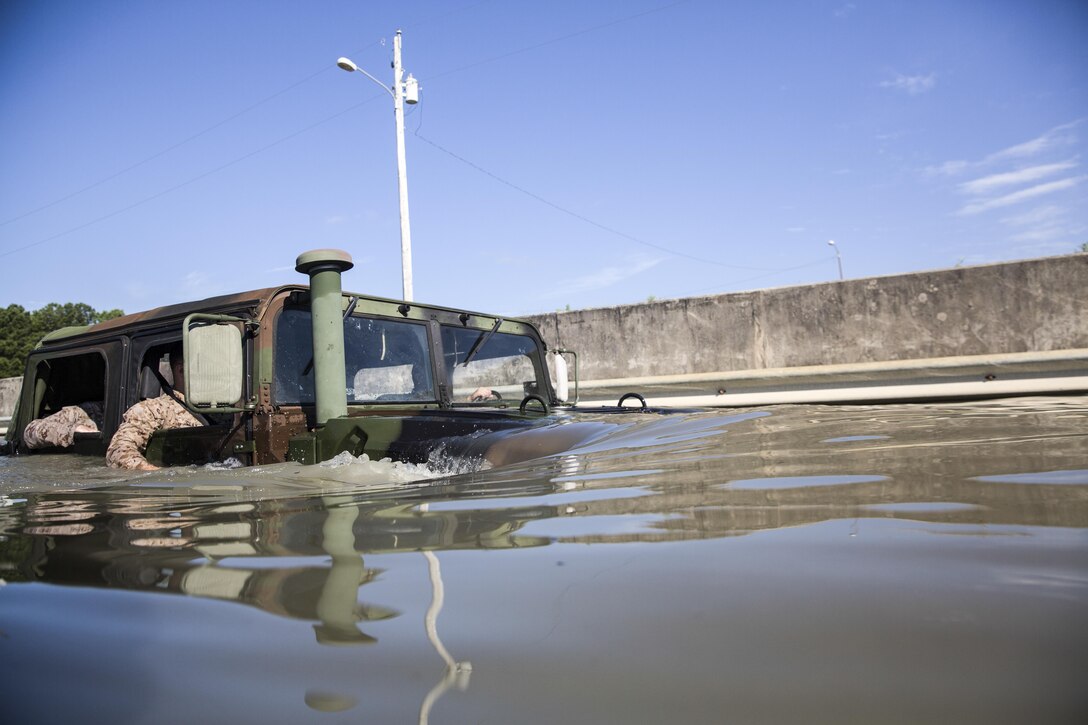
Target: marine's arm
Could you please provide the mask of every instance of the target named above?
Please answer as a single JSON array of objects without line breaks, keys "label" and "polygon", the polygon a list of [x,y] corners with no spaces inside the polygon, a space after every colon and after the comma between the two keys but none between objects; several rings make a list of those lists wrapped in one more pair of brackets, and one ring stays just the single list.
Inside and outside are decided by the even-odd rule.
[{"label": "marine's arm", "polygon": [[479,387],[471,393],[469,397],[469,402],[477,402],[492,399],[501,399],[502,396],[497,392],[487,387]]},{"label": "marine's arm", "polygon": [[66,406],[59,411],[45,418],[32,420],[23,430],[23,439],[26,446],[31,449],[35,449],[53,446],[60,447],[68,447],[72,445],[75,433],[97,431],[97,425],[80,406]]},{"label": "marine's arm", "polygon": [[147,461],[144,455],[150,437],[157,431],[200,426],[200,422],[180,404],[164,394],[158,398],[142,401],[133,406],[124,414],[122,423],[113,437],[106,454],[107,462],[111,467],[135,470],[158,470],[159,467]]},{"label": "marine's arm", "polygon": [[148,462],[143,454],[151,435],[162,427],[162,417],[155,415],[153,401],[142,401],[131,407],[124,415],[122,423],[114,434],[106,453],[107,462],[110,467],[134,470],[155,470],[159,468]]}]

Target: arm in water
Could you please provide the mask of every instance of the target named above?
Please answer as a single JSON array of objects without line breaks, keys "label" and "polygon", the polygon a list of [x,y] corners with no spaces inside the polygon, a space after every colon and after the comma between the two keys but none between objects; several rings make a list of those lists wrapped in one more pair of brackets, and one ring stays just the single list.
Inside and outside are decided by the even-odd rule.
[{"label": "arm in water", "polygon": [[102,402],[88,402],[75,406],[66,406],[59,411],[45,418],[32,420],[26,427],[23,433],[23,441],[29,449],[38,449],[48,447],[69,447],[73,444],[75,433],[98,432],[102,414]]},{"label": "arm in water", "polygon": [[113,437],[106,454],[107,462],[111,467],[138,470],[157,470],[158,467],[147,461],[143,454],[150,438],[156,431],[188,427],[196,427],[202,425],[188,410],[168,395],[164,394],[156,398],[139,402],[130,408],[124,415],[123,422]]}]

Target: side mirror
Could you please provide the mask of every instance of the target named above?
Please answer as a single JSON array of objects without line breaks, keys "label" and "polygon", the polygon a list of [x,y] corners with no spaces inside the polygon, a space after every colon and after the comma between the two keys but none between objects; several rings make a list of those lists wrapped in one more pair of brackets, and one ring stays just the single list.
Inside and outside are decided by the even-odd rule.
[{"label": "side mirror", "polygon": [[186,318],[183,330],[183,343],[185,366],[185,397],[188,404],[203,411],[238,412],[245,409],[236,407],[242,395],[244,373],[241,325],[245,324],[244,320],[222,315],[193,314]]},{"label": "side mirror", "polygon": [[[578,404],[578,376],[577,353],[567,350],[553,350],[552,354],[552,371],[554,378],[556,398],[562,403]],[[565,355],[571,356],[574,363],[574,400],[570,401],[570,384],[568,366]]]}]

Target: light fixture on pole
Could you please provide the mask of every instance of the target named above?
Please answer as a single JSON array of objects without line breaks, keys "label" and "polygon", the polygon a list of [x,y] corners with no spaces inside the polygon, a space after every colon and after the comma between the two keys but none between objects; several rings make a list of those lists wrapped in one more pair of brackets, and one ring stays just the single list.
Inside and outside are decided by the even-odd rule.
[{"label": "light fixture on pole", "polygon": [[410,74],[404,79],[401,58],[401,31],[397,29],[394,41],[394,81],[391,89],[369,73],[359,67],[350,59],[342,57],[337,60],[337,66],[348,72],[358,71],[384,89],[393,98],[397,149],[397,169],[400,215],[403,299],[410,302],[413,298],[410,226],[407,187],[403,105],[419,103],[419,83]]},{"label": "light fixture on pole", "polygon": [[836,256],[838,267],[840,281],[844,279],[842,263],[840,250],[836,244],[833,240],[830,240],[826,243],[834,249]]}]

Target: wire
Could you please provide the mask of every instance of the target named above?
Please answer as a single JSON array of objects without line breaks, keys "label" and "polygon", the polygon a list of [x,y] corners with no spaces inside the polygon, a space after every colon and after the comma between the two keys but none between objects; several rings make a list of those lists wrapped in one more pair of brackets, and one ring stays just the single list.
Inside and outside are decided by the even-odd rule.
[{"label": "wire", "polygon": [[533,199],[567,215],[624,239],[661,251],[674,256],[681,257],[704,263],[727,268],[750,271],[772,272],[785,271],[766,268],[730,264],[682,252],[651,242],[639,238],[608,226],[561,206],[499,176],[471,161],[443,147],[416,132],[416,137],[440,151],[493,179]]},{"label": "wire", "polygon": [[214,168],[190,178],[182,182],[109,213],[51,236],[23,246],[0,252],[0,258],[41,245],[119,215],[193,183],[248,159],[359,108],[373,101],[384,97],[384,95],[375,95],[332,115]]},{"label": "wire", "polygon": [[[45,210],[106,183],[161,157],[174,150],[228,123],[331,70],[333,66],[326,66],[229,116],[137,162],[57,199],[1,222],[1,227]],[[256,150],[115,211],[33,243],[1,252],[0,257],[35,247],[118,215],[238,163],[374,100],[372,98],[290,134]],[[671,3],[627,16],[480,61],[429,77],[433,79],[465,70],[635,19],[685,3],[690,0],[678,0]],[[479,0],[441,15],[426,19],[407,27],[415,27],[439,20],[483,4],[490,0]],[[384,42],[384,37],[352,53],[358,54]],[[480,168],[479,170],[526,194],[533,195]],[[421,136],[418,137],[468,164],[473,165]],[[623,234],[587,219],[583,220],[619,235]],[[537,197],[541,201],[569,214],[577,215]],[[731,266],[695,257],[690,258],[722,266]],[[630,237],[634,241],[653,247],[657,245]],[[659,247],[663,251],[680,256],[690,256]],[[760,268],[735,267],[739,269],[756,269]]]},{"label": "wire", "polygon": [[[327,65],[301,79],[215,123],[137,162],[52,201],[1,222],[0,226],[4,226],[50,208],[56,205],[104,184],[161,157],[174,150],[234,120],[280,96],[312,80],[318,76],[332,69],[332,65]],[[431,17],[405,27],[414,28],[441,20],[483,4],[492,0],[479,0],[439,15]],[[383,42],[383,38],[352,52],[352,55],[358,55]]]},{"label": "wire", "polygon": [[[53,201],[1,222],[1,227],[52,207],[106,183],[165,155],[170,152],[215,130],[280,96],[310,81],[314,78],[332,69],[335,66],[329,65],[248,106],[230,116],[207,127],[139,161]],[[378,43],[376,41],[362,50],[355,52],[362,52]]]},{"label": "wire", "polygon": [[[731,281],[730,284],[736,285],[770,277],[783,273],[825,264],[835,260],[822,258],[816,260],[795,266],[778,269],[768,273]],[[714,286],[695,291],[695,294],[713,289],[720,289],[720,286]]]}]

